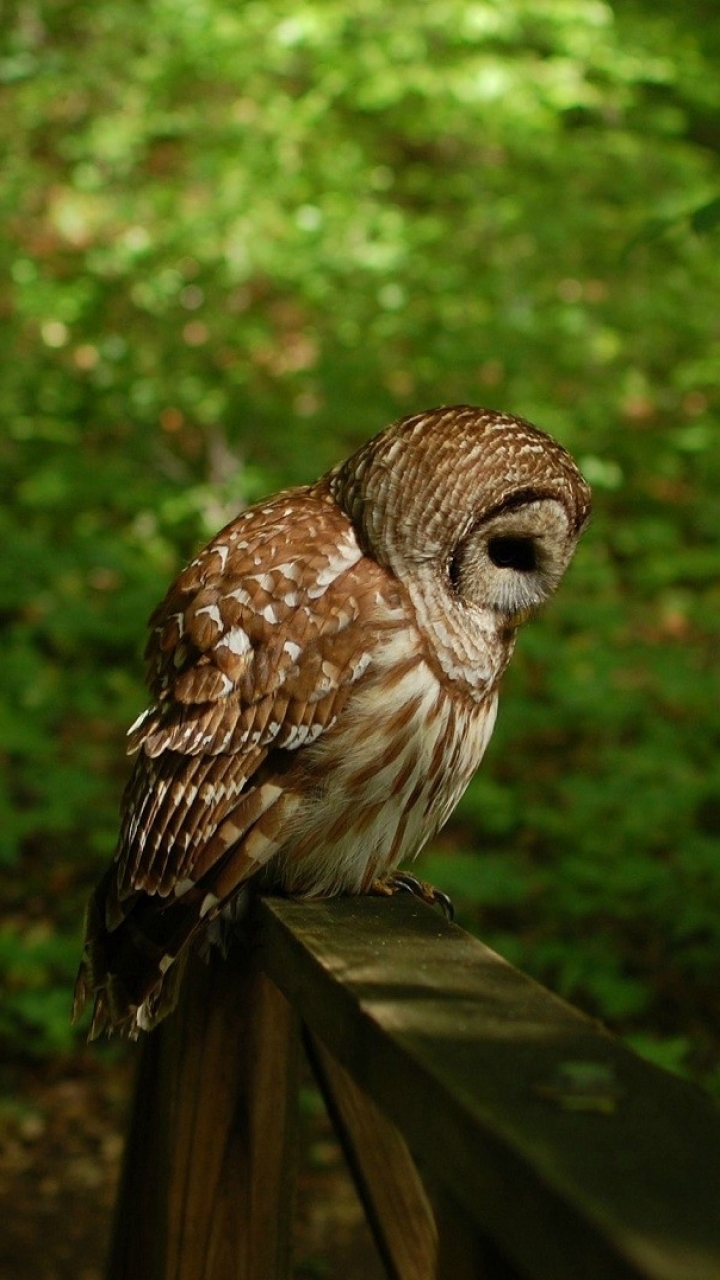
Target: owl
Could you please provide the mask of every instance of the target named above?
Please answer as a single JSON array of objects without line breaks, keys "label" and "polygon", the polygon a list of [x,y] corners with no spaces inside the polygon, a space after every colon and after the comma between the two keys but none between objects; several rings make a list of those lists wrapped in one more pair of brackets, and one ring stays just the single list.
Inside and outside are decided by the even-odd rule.
[{"label": "owl", "polygon": [[408,416],[387,428],[313,484],[288,490],[244,511],[221,531],[180,575],[152,616],[146,653],[152,702],[129,731],[129,749],[137,759],[124,795],[118,853],[89,901],[85,948],[76,986],[75,1013],[94,1001],[91,1037],[116,1028],[132,1036],[151,1027],[172,1007],[188,949],[205,947],[241,915],[251,887],[309,898],[393,891],[398,864],[412,859],[449,817],[482,758],[494,726],[500,681],[513,651],[517,629],[557,588],[589,516],[589,490],[570,455],[548,435],[518,417],[466,405]]}]

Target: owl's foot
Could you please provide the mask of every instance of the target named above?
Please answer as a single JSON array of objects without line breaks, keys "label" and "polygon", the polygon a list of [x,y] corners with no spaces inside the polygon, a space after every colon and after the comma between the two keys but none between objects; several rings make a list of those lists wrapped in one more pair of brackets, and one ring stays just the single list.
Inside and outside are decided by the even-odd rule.
[{"label": "owl's foot", "polygon": [[454,917],[454,908],[450,897],[434,886],[412,875],[402,872],[398,872],[385,878],[375,880],[370,887],[369,894],[377,896],[392,896],[398,893],[409,892],[430,906],[439,906],[448,920],[452,921]]}]

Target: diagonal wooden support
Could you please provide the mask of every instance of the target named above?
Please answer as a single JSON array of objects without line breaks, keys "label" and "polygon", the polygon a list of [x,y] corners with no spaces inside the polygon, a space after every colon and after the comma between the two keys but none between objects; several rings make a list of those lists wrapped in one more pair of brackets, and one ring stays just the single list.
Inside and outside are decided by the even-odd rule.
[{"label": "diagonal wooden support", "polygon": [[306,1049],[363,1206],[379,1253],[390,1280],[426,1280],[436,1275],[437,1237],[432,1210],[413,1159],[401,1134],[317,1039],[307,1032]]}]

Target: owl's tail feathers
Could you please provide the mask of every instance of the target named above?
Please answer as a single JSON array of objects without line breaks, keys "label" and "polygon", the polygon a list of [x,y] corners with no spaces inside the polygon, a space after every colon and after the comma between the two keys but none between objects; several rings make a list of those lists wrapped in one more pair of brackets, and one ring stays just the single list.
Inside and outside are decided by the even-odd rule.
[{"label": "owl's tail feathers", "polygon": [[247,908],[247,881],[256,876],[282,844],[280,834],[300,802],[293,792],[287,793],[272,777],[245,793],[231,815],[215,829],[196,858],[190,875],[170,880],[167,886],[153,876],[136,877],[128,889],[124,884],[124,859],[115,862],[104,875],[89,902],[86,921],[86,941],[75,990],[73,1018],[77,1018],[90,998],[95,1004],[89,1039],[114,1030],[135,1039],[140,1030],[150,1030],[175,1007],[189,944],[201,950],[215,944],[226,950],[229,935]]},{"label": "owl's tail feathers", "polygon": [[93,986],[92,958],[84,956],[79,969],[75,985],[72,1015],[73,1023],[79,1019],[89,999],[93,998],[93,1015],[87,1040],[93,1041],[105,1033],[109,1036],[116,1032],[125,1038],[137,1039],[140,1030],[150,1030],[173,1010],[176,1004],[187,957],[185,953],[150,992],[142,1003],[137,1005],[132,1002],[121,978],[114,974],[107,974],[101,986]]},{"label": "owl's tail feathers", "polygon": [[187,956],[187,945],[198,926],[198,912],[196,903],[179,900],[168,902],[139,892],[124,904],[126,915],[120,921],[108,924],[109,906],[115,895],[115,867],[110,867],[89,901],[86,920],[86,941],[75,985],[72,1019],[77,1022],[89,1000],[93,1002],[93,1016],[88,1038],[93,1041],[105,1032],[110,1035],[115,1031],[135,1040],[140,1030],[150,1030],[175,1008]]}]

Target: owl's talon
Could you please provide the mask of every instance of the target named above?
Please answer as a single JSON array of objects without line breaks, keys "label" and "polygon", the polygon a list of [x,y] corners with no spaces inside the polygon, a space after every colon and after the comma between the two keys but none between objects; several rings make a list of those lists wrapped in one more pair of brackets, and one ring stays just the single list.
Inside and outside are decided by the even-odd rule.
[{"label": "owl's talon", "polygon": [[454,905],[451,898],[445,892],[435,887],[431,886],[433,894],[433,900],[432,905],[439,906],[448,922],[453,922],[455,914]]},{"label": "owl's talon", "polygon": [[448,921],[452,921],[454,917],[454,908],[450,897],[434,886],[408,873],[398,872],[386,878],[374,881],[370,889],[371,894],[379,896],[392,896],[397,893],[410,893],[424,902],[431,906],[439,906]]}]

